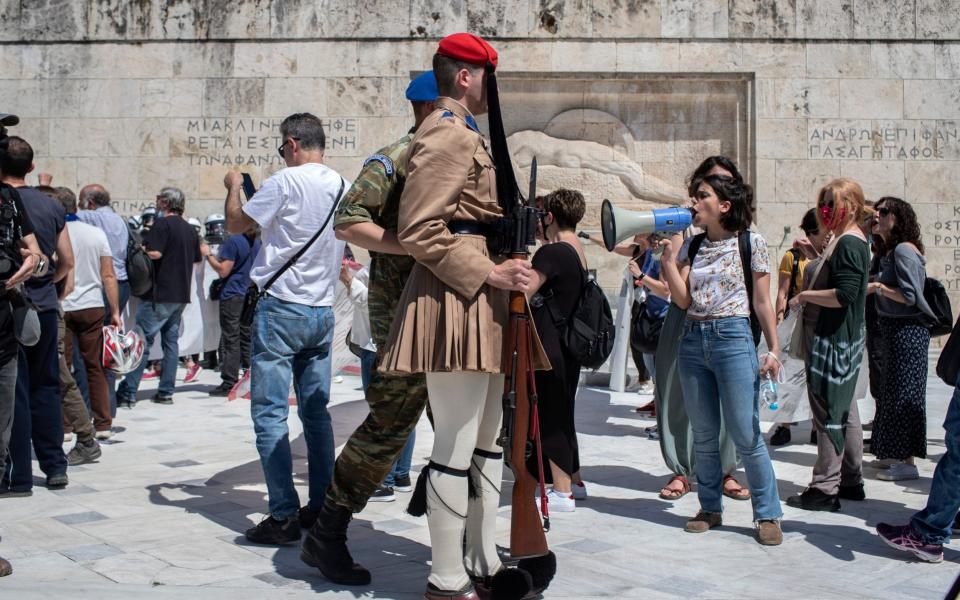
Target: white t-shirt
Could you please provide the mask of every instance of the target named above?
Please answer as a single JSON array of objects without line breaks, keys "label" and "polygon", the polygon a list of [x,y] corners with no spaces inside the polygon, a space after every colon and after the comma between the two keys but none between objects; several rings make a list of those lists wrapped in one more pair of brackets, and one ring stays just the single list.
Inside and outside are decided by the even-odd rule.
[{"label": "white t-shirt", "polygon": [[[689,275],[689,286],[691,297],[691,304],[688,310],[688,315],[715,318],[740,316],[749,317],[750,311],[743,266],[741,260],[737,236],[716,242],[704,239],[695,257]],[[758,233],[750,232],[752,271],[760,273],[770,273],[770,264],[766,241]],[[680,251],[677,264],[684,264],[688,262],[689,248],[693,238],[687,238]]]},{"label": "white t-shirt", "polygon": [[[341,189],[345,192],[351,185],[338,174],[323,164],[310,163],[280,170],[266,180],[259,191],[243,207],[243,211],[262,227],[262,246],[252,266],[251,279],[262,289],[268,280],[314,236],[324,222],[336,202]],[[332,217],[327,224],[324,232],[297,261],[278,278],[268,290],[269,294],[285,301],[312,306],[333,306],[344,243],[335,240]]]},{"label": "white t-shirt", "polygon": [[101,229],[79,221],[68,221],[67,226],[75,261],[74,277],[75,281],[74,289],[62,302],[62,307],[65,312],[104,307],[103,294],[103,286],[100,271],[100,258],[113,256],[106,235]]}]

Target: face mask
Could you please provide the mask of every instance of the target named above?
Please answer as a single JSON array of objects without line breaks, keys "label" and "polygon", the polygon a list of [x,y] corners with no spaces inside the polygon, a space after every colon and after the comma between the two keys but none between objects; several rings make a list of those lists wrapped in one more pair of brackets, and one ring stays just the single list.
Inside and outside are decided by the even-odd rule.
[{"label": "face mask", "polygon": [[829,204],[825,204],[819,207],[822,222],[828,229],[832,230],[845,219],[846,213],[846,208],[841,208],[838,214],[832,202]]}]

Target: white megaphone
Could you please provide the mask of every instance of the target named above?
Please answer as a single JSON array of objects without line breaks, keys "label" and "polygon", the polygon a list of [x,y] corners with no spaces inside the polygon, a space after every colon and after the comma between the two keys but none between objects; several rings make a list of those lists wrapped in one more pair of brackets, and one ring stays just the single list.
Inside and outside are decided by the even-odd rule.
[{"label": "white megaphone", "polygon": [[601,226],[604,245],[608,251],[612,251],[620,241],[638,234],[649,234],[657,232],[680,232],[692,225],[693,213],[689,208],[674,207],[641,211],[631,211],[615,207],[609,200],[603,199],[601,211]]}]

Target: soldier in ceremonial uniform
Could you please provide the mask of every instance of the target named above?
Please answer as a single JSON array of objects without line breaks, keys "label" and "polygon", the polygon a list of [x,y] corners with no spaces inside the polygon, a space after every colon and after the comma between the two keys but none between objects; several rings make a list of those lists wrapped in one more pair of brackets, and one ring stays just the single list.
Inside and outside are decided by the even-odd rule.
[{"label": "soldier in ceremonial uniform", "polygon": [[[308,563],[318,567],[325,576],[337,583],[363,586],[371,581],[369,571],[354,563],[345,545],[347,525],[353,513],[362,511],[371,495],[384,479],[420,418],[427,401],[426,383],[423,374],[390,375],[374,372],[366,396],[370,412],[348,441],[335,462],[333,479],[321,510],[313,515],[308,508],[301,510],[301,524],[313,528],[304,540],[303,551]],[[401,295],[415,261],[397,240],[397,224],[400,200],[407,173],[406,152],[415,132],[433,110],[438,95],[433,72],[426,72],[414,79],[407,88],[406,97],[412,104],[416,123],[407,135],[378,151],[367,160],[338,209],[334,224],[338,238],[370,251],[371,259],[368,307],[372,338],[379,351],[383,347]]]},{"label": "soldier in ceremonial uniform", "polygon": [[[430,463],[420,474],[411,508],[425,501],[432,548],[432,567],[425,598],[476,598],[473,581],[485,586],[502,568],[494,542],[503,460],[497,441],[502,417],[503,371],[503,340],[508,319],[508,290],[527,291],[534,275],[529,261],[491,257],[486,244],[491,224],[503,215],[497,199],[494,163],[486,140],[481,136],[473,116],[486,112],[486,65],[497,66],[497,52],[478,36],[462,33],[442,39],[432,62],[440,96],[435,110],[418,129],[407,153],[407,178],[400,204],[398,240],[416,262],[401,299],[382,354],[380,369],[385,372],[424,373],[436,432]],[[471,479],[475,494],[467,493]]]}]

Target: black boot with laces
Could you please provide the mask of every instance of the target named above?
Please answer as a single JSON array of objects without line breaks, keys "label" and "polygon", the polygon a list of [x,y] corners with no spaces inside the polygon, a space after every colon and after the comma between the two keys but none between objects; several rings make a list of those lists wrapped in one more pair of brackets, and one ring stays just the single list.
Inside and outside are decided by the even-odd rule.
[{"label": "black boot with laces", "polygon": [[326,500],[315,523],[304,538],[301,547],[301,560],[308,565],[317,568],[329,580],[337,584],[361,586],[368,585],[371,580],[370,571],[353,561],[346,544],[347,536],[347,528],[352,517],[352,511]]}]

